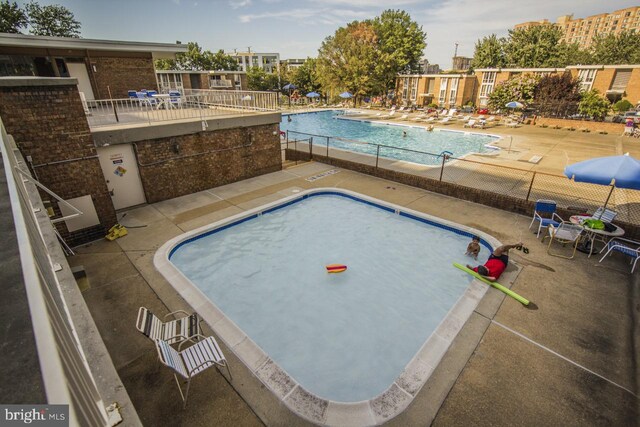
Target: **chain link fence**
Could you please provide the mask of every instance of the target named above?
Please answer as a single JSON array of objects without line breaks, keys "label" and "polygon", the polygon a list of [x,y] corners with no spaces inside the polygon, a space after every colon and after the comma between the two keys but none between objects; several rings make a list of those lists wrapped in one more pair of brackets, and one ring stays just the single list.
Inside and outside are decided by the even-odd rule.
[{"label": "chain link fence", "polygon": [[315,156],[349,161],[381,169],[385,169],[408,173],[435,180],[503,195],[526,201],[535,201],[539,199],[550,199],[556,201],[559,208],[578,213],[592,213],[608,199],[607,207],[618,212],[616,220],[640,226],[640,191],[623,189],[600,185],[574,182],[563,175],[558,175],[492,164],[488,161],[481,161],[455,157],[448,152],[434,153],[406,149],[385,145],[362,142],[322,135],[316,135],[295,131],[288,131],[286,148],[305,153],[309,159]]}]

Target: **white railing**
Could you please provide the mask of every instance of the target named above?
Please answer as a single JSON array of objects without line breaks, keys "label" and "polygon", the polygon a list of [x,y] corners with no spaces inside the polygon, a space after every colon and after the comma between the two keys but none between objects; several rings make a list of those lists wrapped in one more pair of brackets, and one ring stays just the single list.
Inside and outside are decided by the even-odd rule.
[{"label": "white railing", "polygon": [[96,100],[86,101],[85,110],[89,124],[93,128],[106,126],[139,123],[151,124],[157,122],[192,119],[198,119],[202,120],[218,116],[243,115],[261,112],[278,111],[277,94],[272,92],[214,90],[184,90],[185,94],[175,95],[162,94],[143,98],[135,98]]},{"label": "white railing", "polygon": [[210,82],[210,86],[213,87],[231,87],[233,86],[233,82],[229,80],[211,80]]},{"label": "white railing", "polygon": [[45,212],[35,187],[28,188],[29,180],[24,178],[17,169],[27,169],[21,156],[6,131],[0,119],[0,146],[18,243],[24,283],[27,296],[43,382],[48,404],[69,404],[69,425],[109,425],[107,413],[74,328],[56,272],[62,268],[60,264],[54,264],[44,237],[46,233],[41,226],[36,212]]}]

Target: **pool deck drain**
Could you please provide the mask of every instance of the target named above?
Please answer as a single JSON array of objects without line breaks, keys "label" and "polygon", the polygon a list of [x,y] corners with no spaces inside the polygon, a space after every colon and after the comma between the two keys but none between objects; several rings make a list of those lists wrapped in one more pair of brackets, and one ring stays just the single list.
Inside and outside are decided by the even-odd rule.
[{"label": "pool deck drain", "polygon": [[[182,425],[307,425],[265,389],[266,378],[278,379],[277,372],[255,376],[251,369],[266,369],[267,359],[253,352],[246,368],[228,347],[223,348],[233,372],[233,387],[216,370],[209,370],[193,380],[187,410],[183,410],[171,373],[159,364],[153,345],[134,329],[136,309],[143,304],[159,314],[189,307],[153,267],[152,259],[156,250],[168,240],[194,228],[193,222],[203,221],[202,225],[316,186],[343,188],[482,230],[505,242],[521,238],[531,251],[528,256],[512,250],[512,263],[503,282],[538,305],[538,310],[529,310],[495,290],[489,288],[421,390],[412,382],[413,371],[400,378],[402,385],[389,391],[388,399],[359,409],[375,422],[390,425],[511,425],[521,423],[563,425],[633,425],[638,419],[638,399],[609,381],[638,394],[633,339],[638,299],[632,288],[639,286],[622,257],[602,263],[578,255],[573,262],[547,256],[544,248],[527,229],[528,218],[342,169],[314,183],[305,178],[337,168],[317,163],[306,163],[286,170],[161,203],[129,210],[125,219],[148,227],[129,230],[129,235],[114,242],[101,241],[78,249],[78,255],[69,259],[71,265],[84,265],[91,286],[83,294],[143,424],[160,425],[169,418]],[[325,405],[310,398],[301,388],[283,388],[288,404],[299,405],[308,417],[329,425],[348,425],[352,415],[339,404]],[[415,392],[417,396],[400,415],[390,419],[384,415],[390,407],[405,405],[404,395]],[[580,368],[497,325],[491,319],[587,369]],[[247,345],[242,340],[228,344],[238,347]],[[222,201],[226,204],[203,208]]]}]

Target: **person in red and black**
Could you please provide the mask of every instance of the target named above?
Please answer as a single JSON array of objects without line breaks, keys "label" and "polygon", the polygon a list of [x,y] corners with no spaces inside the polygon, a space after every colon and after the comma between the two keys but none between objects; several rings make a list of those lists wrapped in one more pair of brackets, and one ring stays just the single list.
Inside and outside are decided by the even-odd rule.
[{"label": "person in red and black", "polygon": [[522,242],[510,245],[503,245],[495,249],[483,266],[481,265],[474,268],[469,265],[466,267],[476,272],[490,281],[496,282],[507,267],[509,258],[508,255],[509,250],[515,248],[522,247]]}]

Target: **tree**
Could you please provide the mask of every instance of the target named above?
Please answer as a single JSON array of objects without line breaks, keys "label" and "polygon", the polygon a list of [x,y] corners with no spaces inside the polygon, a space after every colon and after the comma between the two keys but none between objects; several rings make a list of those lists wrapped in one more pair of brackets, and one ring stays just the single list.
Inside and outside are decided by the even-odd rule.
[{"label": "tree", "polygon": [[636,64],[640,63],[640,33],[633,31],[623,31],[616,35],[611,33],[605,36],[598,36],[594,39],[592,47],[593,63],[610,65],[619,64]]},{"label": "tree", "polygon": [[231,56],[227,54],[222,49],[217,52],[211,56],[212,67],[211,70],[216,70],[235,71],[239,69],[239,65],[235,59]]},{"label": "tree", "polygon": [[538,113],[544,116],[551,116],[562,117],[574,114],[578,108],[578,104],[581,99],[580,88],[580,81],[572,77],[570,72],[566,72],[561,75],[548,75],[541,78],[534,92],[535,105]]},{"label": "tree", "polygon": [[418,63],[426,46],[426,34],[407,12],[399,10],[386,10],[378,17],[374,18],[371,22],[378,41],[378,54],[376,62],[376,74],[381,79],[380,84],[385,92],[394,88],[396,76],[400,73],[418,72]]},{"label": "tree", "polygon": [[493,91],[489,96],[489,107],[496,110],[505,108],[505,104],[512,101],[516,101],[527,105],[532,103],[534,98],[535,89],[539,81],[538,77],[528,74],[522,74],[518,76],[500,83],[495,87]]},{"label": "tree", "polygon": [[550,24],[544,24],[530,27],[525,29],[509,30],[509,39],[505,47],[505,51],[506,65],[510,67],[535,68],[565,66],[560,63],[560,47],[563,36],[562,30],[557,26]]},{"label": "tree", "polygon": [[28,24],[28,18],[26,12],[18,6],[16,2],[11,3],[7,0],[0,2],[0,33],[21,33],[21,28],[26,28]]},{"label": "tree", "polygon": [[489,36],[477,41],[475,47],[474,56],[471,63],[471,68],[497,68],[505,66],[505,58],[504,47],[506,43],[506,39],[502,38],[498,38],[495,34]]},{"label": "tree", "polygon": [[562,42],[558,47],[558,53],[559,57],[558,64],[563,67],[569,65],[585,65],[594,63],[591,53],[587,50],[581,49],[577,43],[568,43]]},{"label": "tree", "polygon": [[43,36],[70,37],[76,38],[80,37],[80,33],[81,23],[75,19],[74,14],[69,10],[63,6],[55,5],[40,6],[37,2],[32,1],[24,6],[29,17],[30,31],[31,34]]},{"label": "tree", "polygon": [[293,84],[297,86],[299,90],[305,94],[314,91],[316,92],[321,90],[321,84],[317,74],[317,60],[312,58],[307,58],[305,62],[299,67],[293,71],[290,80]]},{"label": "tree", "polygon": [[247,72],[247,84],[249,90],[258,91],[262,91],[279,90],[278,74],[274,73],[268,73],[260,67],[250,67]]},{"label": "tree", "polygon": [[374,87],[382,88],[381,78],[376,79],[376,65],[379,55],[377,36],[371,22],[361,22],[355,21],[344,27],[339,28],[334,35],[326,38],[319,49],[318,62],[318,74],[324,87],[334,89],[338,91],[346,90],[350,92],[356,97],[356,102],[358,97],[370,93]]},{"label": "tree", "polygon": [[614,104],[612,108],[615,112],[622,113],[623,113],[632,109],[633,109],[633,104],[626,99],[623,99],[618,101]]},{"label": "tree", "polygon": [[611,106],[610,102],[605,98],[600,95],[598,89],[594,89],[582,93],[582,98],[579,104],[579,111],[580,113],[594,118],[594,120],[603,121]]}]

